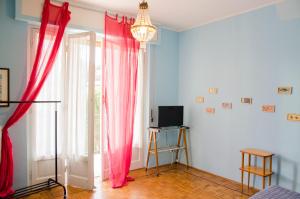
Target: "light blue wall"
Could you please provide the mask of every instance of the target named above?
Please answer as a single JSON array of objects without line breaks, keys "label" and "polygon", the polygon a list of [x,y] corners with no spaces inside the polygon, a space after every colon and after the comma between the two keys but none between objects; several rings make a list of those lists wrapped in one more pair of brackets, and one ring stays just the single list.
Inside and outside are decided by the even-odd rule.
[{"label": "light blue wall", "polygon": [[[159,36],[159,41],[155,43],[157,44],[149,45],[148,52],[148,64],[150,75],[149,73],[150,91],[150,106],[153,111],[154,123],[158,124],[157,123],[157,107],[167,105],[178,105],[178,39],[179,33],[165,29],[160,29]],[[158,143],[159,147],[174,143],[176,140],[176,136],[173,135],[177,133],[177,131],[172,131],[167,134],[165,133],[159,133]],[[169,163],[172,159],[172,155],[169,153],[162,153],[159,157],[160,164],[164,164]],[[154,166],[154,159],[153,156],[150,160],[150,166]],[[148,138],[146,135],[144,146],[148,146]],[[145,147],[145,158],[146,154],[147,147]]]},{"label": "light blue wall", "polygon": [[[246,147],[256,147],[269,150],[277,154],[274,163],[275,173],[281,178],[275,178],[272,183],[278,183],[288,188],[300,190],[300,124],[286,121],[286,113],[293,112],[300,113],[300,35],[300,20],[289,17],[283,17],[281,8],[279,17],[276,6],[266,8],[188,31],[179,34],[162,28],[160,41],[148,49],[150,73],[151,107],[155,108],[159,105],[177,105],[183,104],[185,108],[185,122],[192,127],[190,133],[192,166],[215,173],[219,175],[239,181],[240,149]],[[19,99],[25,84],[26,64],[26,50],[27,24],[13,20],[14,14],[14,0],[0,0],[0,66],[6,66],[10,68],[11,78],[11,99]],[[25,120],[18,122],[16,126],[10,129],[10,135],[12,139],[14,148],[15,173],[14,184],[15,188],[26,185],[27,179],[26,129]],[[275,87],[289,85],[294,86],[293,96],[277,96]],[[260,108],[261,104],[276,104],[276,113],[261,113]],[[174,143],[177,136],[169,134],[168,138],[164,135],[160,136],[159,144]],[[243,95],[253,97],[255,103],[250,106],[240,104],[240,99]],[[0,120],[3,125],[8,116],[12,112],[12,108],[0,110]],[[229,111],[222,110],[219,104],[226,101],[233,101],[233,109]],[[220,88],[218,96],[210,96],[207,91],[208,87],[216,87]],[[203,110],[210,105],[216,107],[216,115],[207,115]],[[171,155],[165,152],[160,159],[160,164],[168,163],[171,159]],[[205,96],[207,102],[201,105],[194,103],[197,95]],[[148,139],[144,139],[146,147]],[[152,158],[151,167],[155,163]],[[257,186],[261,182],[257,178]]]},{"label": "light blue wall", "polygon": [[177,104],[178,88],[178,33],[170,30],[164,29],[160,29],[159,34],[159,39],[157,43],[149,46],[149,54],[150,80],[152,88],[153,94],[153,104],[158,105],[164,105]]},{"label": "light blue wall", "polygon": [[[275,171],[275,177],[272,182],[300,192],[300,123],[286,121],[287,113],[300,113],[300,18],[285,18],[276,6],[270,6],[265,8],[187,31],[179,34],[179,72],[178,103],[185,105],[185,122],[191,127],[190,134],[192,166],[235,180],[240,182],[240,172],[241,156],[239,150],[248,147],[261,148],[275,153],[273,166]],[[279,96],[276,92],[277,86],[293,86],[294,90],[292,96]],[[261,104],[276,104],[276,113],[265,113],[261,111]],[[240,97],[253,97],[253,105],[240,104]],[[233,102],[233,110],[225,110],[221,108],[221,102]],[[205,96],[205,104],[195,104],[195,96]],[[219,92],[216,96],[208,94],[208,88],[215,87],[219,88]],[[217,112],[213,115],[205,113],[205,107],[215,107]],[[256,178],[256,186],[260,186],[260,180]]]},{"label": "light blue wall", "polygon": [[[26,81],[26,57],[27,35],[27,27],[26,23],[20,22],[14,20],[14,13],[15,5],[13,0],[0,0],[0,66],[10,68],[10,96],[11,100],[18,100],[20,97]],[[21,120],[13,127],[9,131],[10,136],[13,144],[14,162],[14,187],[19,188],[27,185],[27,153],[26,124],[25,120]],[[2,127],[14,109],[15,106],[12,105],[8,108],[0,108],[0,124]]]}]

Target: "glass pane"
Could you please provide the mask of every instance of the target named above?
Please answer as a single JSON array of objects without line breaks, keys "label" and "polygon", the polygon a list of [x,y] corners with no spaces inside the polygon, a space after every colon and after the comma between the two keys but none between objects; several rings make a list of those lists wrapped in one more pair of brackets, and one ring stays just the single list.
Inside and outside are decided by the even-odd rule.
[{"label": "glass pane", "polygon": [[[33,157],[35,160],[42,159],[49,159],[54,157],[55,153],[55,104],[46,104],[34,104],[31,109],[30,120],[31,124],[32,142],[34,144]],[[63,53],[63,47],[60,47],[59,51],[52,69],[43,86],[39,94],[35,100],[39,101],[62,100],[63,87],[62,82],[62,73],[64,60]],[[62,137],[61,124],[62,113],[60,104],[58,104],[58,154],[61,154],[62,150],[61,149]],[[35,57],[39,35],[38,32],[33,31],[33,43],[31,53],[31,63],[33,63]],[[46,34],[45,41],[43,51],[46,51],[48,46],[50,42],[50,37],[48,40]],[[61,46],[64,46],[64,43],[62,42]]]},{"label": "glass pane", "polygon": [[81,36],[70,36],[68,45],[69,45],[67,75],[68,75],[68,84],[66,105],[68,113],[66,118],[68,119],[67,123],[68,127],[67,131],[68,133],[67,137],[68,141],[68,152],[69,156],[79,157],[88,155],[88,92],[89,70],[90,44],[90,35],[84,35],[86,36],[79,35]]},{"label": "glass pane", "polygon": [[95,56],[95,82],[95,99],[94,122],[94,152],[96,153],[100,153],[101,139],[101,107],[102,101],[101,103],[102,97],[102,53],[101,42],[101,38],[97,38]]}]

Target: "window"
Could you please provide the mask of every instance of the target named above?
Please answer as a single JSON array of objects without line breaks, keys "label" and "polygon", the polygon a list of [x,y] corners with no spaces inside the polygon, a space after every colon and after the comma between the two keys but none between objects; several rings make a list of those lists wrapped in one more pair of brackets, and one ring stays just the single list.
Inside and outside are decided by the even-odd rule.
[{"label": "window", "polygon": [[[102,143],[101,124],[102,78],[102,36],[91,32],[83,32],[74,34],[66,33],[61,45],[53,68],[36,100],[44,101],[53,100],[61,100],[62,102],[57,107],[53,104],[34,104],[29,112],[28,117],[30,143],[29,154],[31,154],[30,162],[32,184],[44,181],[53,176],[54,172],[55,139],[54,134],[54,116],[56,107],[58,111],[58,143],[59,181],[64,184],[67,179],[69,185],[85,188],[89,188],[93,187],[93,181],[91,181],[91,176],[100,177],[102,172],[107,172],[107,166],[102,167],[102,158],[106,152],[105,147]],[[132,169],[142,168],[143,164],[143,134],[144,128],[143,123],[144,119],[143,104],[145,96],[143,91],[144,85],[144,73],[143,56],[141,52],[139,59],[139,63],[137,94],[137,104],[135,118],[135,122],[133,144]],[[30,30],[30,67],[33,65],[39,37],[39,30],[35,28]],[[29,67],[27,71],[32,71]]]},{"label": "window", "polygon": [[102,87],[102,69],[101,71],[102,65],[102,49],[101,47],[102,45],[100,41],[102,40],[101,36],[97,36],[96,49],[96,53],[95,70],[95,104],[94,113],[95,117],[94,121],[94,133],[95,131],[94,138],[94,153],[99,154],[101,150],[100,146],[101,146],[101,107]]},{"label": "window", "polygon": [[[55,149],[54,146],[55,142],[54,137],[55,126],[54,122],[55,112],[55,104],[33,104],[29,114],[30,115],[29,120],[30,125],[29,126],[31,134],[32,156],[34,160],[38,160],[49,159],[54,158]],[[36,100],[38,101],[61,100],[63,96],[63,76],[64,56],[63,48],[60,48],[53,68],[47,79]],[[39,35],[39,29],[32,29],[31,34],[32,36],[30,44],[30,52],[31,58],[30,63],[30,67],[33,65],[37,47]],[[61,154],[62,132],[58,130],[58,153]],[[62,116],[61,105],[58,105],[57,110],[58,108],[59,118],[63,118]],[[46,36],[45,42],[47,47],[50,37],[48,41]],[[62,122],[58,122],[58,127],[60,130]],[[47,50],[46,46],[43,50]],[[27,71],[31,71],[31,67],[30,69]],[[62,42],[62,47],[64,44]]]},{"label": "window", "polygon": [[[92,183],[87,183],[93,166],[89,165],[92,163],[94,151],[99,152],[100,144],[100,139],[101,79],[101,56],[95,56],[95,52],[101,55],[101,41],[96,42],[96,34],[91,32],[74,34],[66,34],[64,39],[61,44],[54,66],[36,100],[44,101],[55,100],[60,100],[63,102],[57,106],[50,104],[34,104],[30,110],[28,118],[31,146],[30,151],[32,156],[31,160],[32,180],[32,184],[37,183],[53,176],[54,166],[55,145],[54,134],[55,130],[54,119],[55,108],[58,108],[58,144],[59,166],[59,179],[63,184],[65,180],[64,170],[68,167],[67,177],[68,183],[77,186],[89,188],[92,187]],[[30,66],[32,66],[35,57],[39,35],[39,29],[32,29],[30,32]],[[93,143],[95,138],[95,144],[91,144],[92,150],[89,143]],[[28,71],[32,71],[30,67]]]}]

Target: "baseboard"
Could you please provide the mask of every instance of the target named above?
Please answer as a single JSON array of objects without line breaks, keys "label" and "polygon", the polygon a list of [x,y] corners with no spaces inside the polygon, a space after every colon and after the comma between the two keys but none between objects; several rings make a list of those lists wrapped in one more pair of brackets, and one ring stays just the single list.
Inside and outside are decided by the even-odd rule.
[{"label": "baseboard", "polygon": [[[162,164],[157,167],[161,168],[166,167],[172,165],[169,163],[167,164]],[[146,170],[146,167],[143,167],[141,168],[130,170],[131,171]],[[156,169],[156,166],[151,166],[153,167],[148,167],[148,170],[152,169]],[[173,165],[176,165],[178,163],[173,163]]]},{"label": "baseboard", "polygon": [[[241,183],[231,179],[221,176],[218,175],[204,170],[199,168],[198,168],[188,165],[189,170],[190,169],[192,169],[200,172],[205,173],[209,175],[215,176],[219,178],[222,178],[228,181],[232,181],[230,182],[237,184],[241,186]],[[187,166],[186,164],[180,162],[176,162],[172,164],[173,165],[178,165],[183,168],[186,168]],[[159,169],[167,167],[171,165],[171,164],[170,163],[168,164],[163,164],[158,166],[159,168]],[[134,170],[130,170],[133,171],[144,170],[146,169],[144,166],[143,168],[136,169]],[[156,166],[151,166],[153,167],[148,167],[148,170],[152,169],[156,169]],[[260,190],[253,187],[250,187],[255,191],[259,191]]]},{"label": "baseboard", "polygon": [[[211,175],[221,178],[226,179],[226,180],[231,181],[233,182],[241,185],[241,183],[225,177],[221,176],[218,175],[204,170],[194,167],[189,165],[188,168],[194,169],[194,170],[205,173]],[[178,164],[184,167],[188,166],[187,165],[183,163],[181,163],[179,162]]]},{"label": "baseboard", "polygon": [[[209,175],[215,176],[219,178],[222,178],[233,183],[237,184],[241,186],[242,185],[241,183],[231,179],[221,176],[215,174],[201,169],[194,167],[189,165],[188,168],[193,169],[200,172],[205,173]],[[255,192],[261,191],[260,190],[254,187],[249,187]],[[186,167],[187,165],[183,163],[178,162],[177,164],[183,166],[181,167]]]},{"label": "baseboard", "polygon": [[[258,189],[252,187],[251,186],[249,190],[245,189],[246,190],[242,193],[240,187],[241,187],[241,183],[225,177],[221,176],[215,174],[198,168],[188,165],[188,171],[187,169],[187,165],[183,163],[177,162],[176,162],[172,164],[163,164],[158,166],[161,173],[164,173],[171,170],[178,168],[182,169],[185,172],[189,173],[190,175],[194,175],[204,179],[205,180],[211,181],[211,182],[216,184],[227,188],[241,193],[241,194],[245,195],[250,196],[259,191]],[[214,177],[224,179],[224,182],[225,180],[227,184],[218,183],[217,181],[206,179],[204,176],[196,175],[200,173],[212,176],[216,176]],[[130,170],[134,172],[137,171],[144,171],[147,169],[144,167],[142,168],[132,170]],[[154,171],[156,170],[156,166],[151,166],[153,167],[148,167],[147,171],[151,171],[150,170]],[[175,166],[173,168],[169,167],[171,166]],[[195,173],[195,172],[199,172],[199,173]],[[247,187],[246,185],[243,186]],[[194,173],[192,172],[193,170],[194,172]],[[225,186],[228,185],[230,186]]]}]

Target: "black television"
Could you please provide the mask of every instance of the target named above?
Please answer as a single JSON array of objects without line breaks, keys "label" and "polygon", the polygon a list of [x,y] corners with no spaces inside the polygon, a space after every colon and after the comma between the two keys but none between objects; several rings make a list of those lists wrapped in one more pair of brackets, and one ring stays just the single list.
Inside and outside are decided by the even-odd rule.
[{"label": "black television", "polygon": [[158,127],[163,127],[178,126],[182,126],[183,124],[183,106],[159,106],[158,109]]}]

